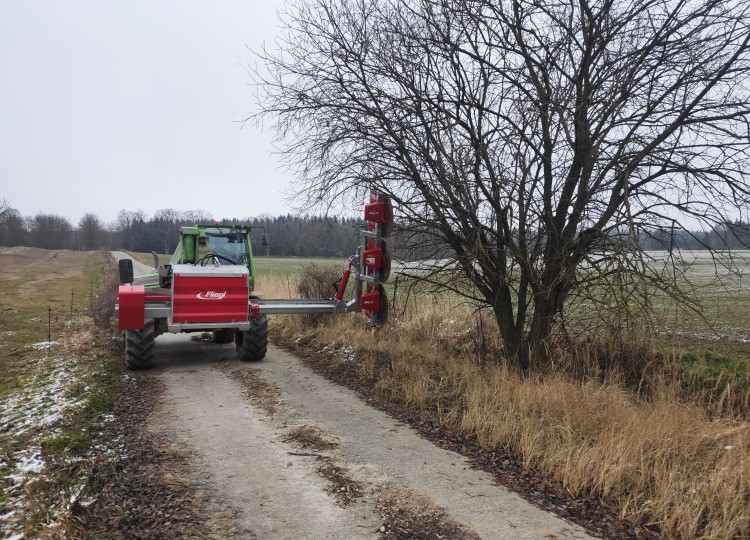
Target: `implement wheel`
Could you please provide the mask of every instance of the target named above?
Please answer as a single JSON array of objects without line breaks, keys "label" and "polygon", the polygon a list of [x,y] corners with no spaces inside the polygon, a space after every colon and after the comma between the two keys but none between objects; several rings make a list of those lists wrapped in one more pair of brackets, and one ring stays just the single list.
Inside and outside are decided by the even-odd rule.
[{"label": "implement wheel", "polygon": [[135,370],[150,368],[153,362],[155,345],[155,332],[153,320],[147,320],[143,329],[137,330],[127,330],[124,332],[126,365],[128,369]]},{"label": "implement wheel", "polygon": [[264,315],[259,318],[250,320],[251,327],[248,331],[235,331],[235,341],[238,358],[243,361],[257,361],[262,360],[265,356],[267,351],[268,337],[268,322],[266,316]]},{"label": "implement wheel", "polygon": [[229,343],[233,341],[235,336],[235,330],[230,328],[231,329],[222,329],[213,331],[213,341],[218,344],[224,344]]}]

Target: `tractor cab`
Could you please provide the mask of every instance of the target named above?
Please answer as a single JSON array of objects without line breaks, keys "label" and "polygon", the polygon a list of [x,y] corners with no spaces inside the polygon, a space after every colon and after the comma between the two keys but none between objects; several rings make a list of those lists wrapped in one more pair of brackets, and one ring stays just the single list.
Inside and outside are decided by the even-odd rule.
[{"label": "tractor cab", "polygon": [[242,265],[246,265],[249,258],[250,251],[246,234],[229,228],[212,228],[204,230],[204,236],[198,236],[198,260],[207,258],[211,259],[213,255],[216,255],[217,262],[222,265],[231,264]]},{"label": "tractor cab", "polygon": [[255,279],[255,274],[250,233],[251,227],[246,225],[236,226],[215,225],[197,225],[190,227],[181,227],[179,242],[171,258],[169,265],[159,269],[161,287],[168,287],[171,279],[171,267],[180,264],[191,264],[197,266],[207,266],[212,265],[227,266],[231,265],[247,267],[249,279],[249,290],[253,290]]}]

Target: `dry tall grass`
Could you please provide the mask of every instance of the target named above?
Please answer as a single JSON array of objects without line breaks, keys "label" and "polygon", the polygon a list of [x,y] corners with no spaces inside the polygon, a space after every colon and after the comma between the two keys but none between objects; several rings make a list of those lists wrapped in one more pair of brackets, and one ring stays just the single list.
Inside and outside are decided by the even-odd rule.
[{"label": "dry tall grass", "polygon": [[[750,536],[750,428],[747,416],[727,413],[721,402],[707,404],[704,395],[691,398],[677,380],[655,370],[649,371],[648,392],[636,392],[615,369],[599,377],[577,378],[555,372],[526,378],[506,368],[498,357],[492,325],[470,310],[451,306],[447,298],[411,297],[408,307],[379,331],[367,331],[360,316],[339,317],[319,326],[309,326],[302,318],[278,317],[272,323],[275,332],[297,339],[318,350],[336,344],[342,352],[347,346],[355,350],[354,362],[361,375],[373,380],[376,398],[387,404],[436,412],[443,423],[475,437],[484,448],[501,448],[522,457],[527,467],[555,477],[573,493],[591,492],[618,501],[625,517],[657,523],[666,537],[707,537],[722,538]],[[266,293],[294,293],[282,284],[263,283]],[[719,399],[735,399],[728,388]],[[342,363],[352,358],[341,353]],[[557,358],[562,365],[571,359]]]}]

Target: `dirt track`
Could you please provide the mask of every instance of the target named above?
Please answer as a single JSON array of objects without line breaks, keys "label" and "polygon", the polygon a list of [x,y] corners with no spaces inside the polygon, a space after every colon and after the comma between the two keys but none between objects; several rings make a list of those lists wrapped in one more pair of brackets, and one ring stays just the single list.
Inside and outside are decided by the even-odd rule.
[{"label": "dirt track", "polygon": [[[393,515],[433,532],[419,537],[484,538],[586,538],[585,531],[527,503],[504,488],[496,486],[489,475],[471,469],[463,456],[438,448],[387,415],[365,404],[353,393],[320,377],[289,353],[271,346],[264,362],[243,364],[236,359],[233,344],[221,345],[191,339],[189,335],[164,335],[157,338],[157,363],[148,375],[159,379],[166,389],[148,426],[184,450],[198,481],[215,489],[216,497],[235,510],[235,533],[244,538],[375,538],[389,535]],[[136,264],[136,273],[146,269]]]}]

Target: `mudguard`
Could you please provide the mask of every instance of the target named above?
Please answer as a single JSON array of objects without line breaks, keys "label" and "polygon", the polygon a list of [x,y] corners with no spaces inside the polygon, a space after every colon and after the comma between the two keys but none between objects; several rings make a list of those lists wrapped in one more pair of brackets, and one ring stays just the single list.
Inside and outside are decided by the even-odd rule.
[{"label": "mudguard", "polygon": [[145,287],[140,285],[120,285],[118,295],[118,329],[123,330],[140,329],[144,328],[145,322]]}]

